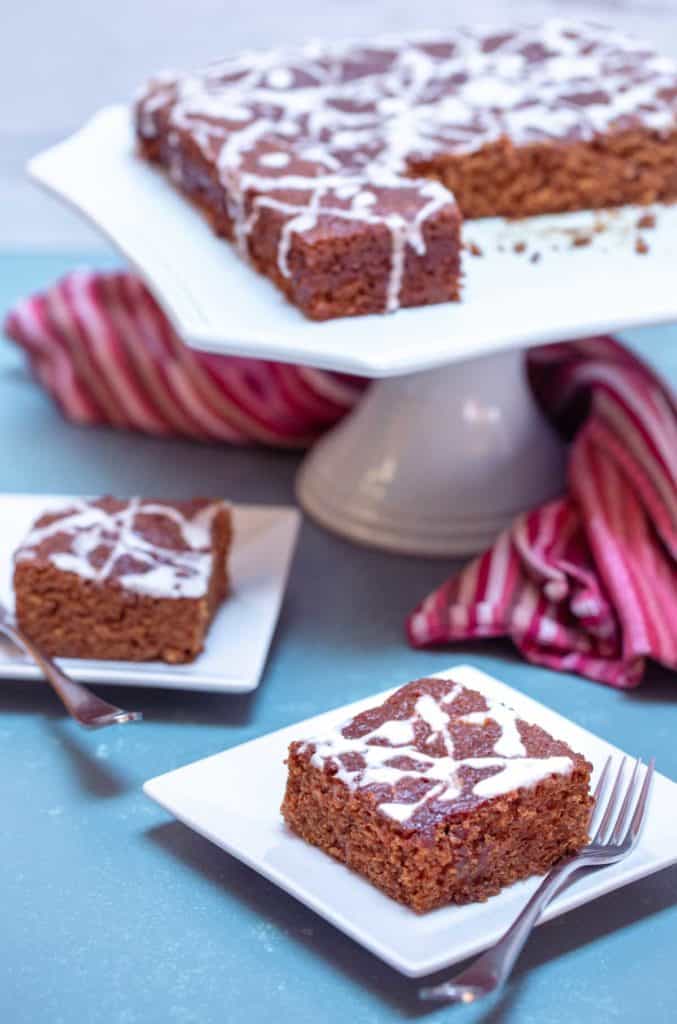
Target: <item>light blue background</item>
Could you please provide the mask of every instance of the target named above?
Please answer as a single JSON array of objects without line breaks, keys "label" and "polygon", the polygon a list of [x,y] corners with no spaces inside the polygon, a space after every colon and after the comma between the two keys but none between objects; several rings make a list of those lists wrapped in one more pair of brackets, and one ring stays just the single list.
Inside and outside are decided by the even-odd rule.
[{"label": "light blue background", "polygon": [[[489,1024],[599,1024],[648,1020],[655,1024],[677,1021],[677,869],[670,869],[573,912],[537,931],[504,997],[475,1007],[430,1010],[418,1003],[415,986],[251,871],[174,821],[141,794],[140,785],[150,777],[321,711],[457,662],[472,661],[615,743],[645,756],[655,753],[662,772],[677,779],[677,677],[653,667],[639,691],[625,693],[524,665],[501,643],[433,653],[413,652],[406,644],[401,623],[412,606],[450,571],[444,562],[391,556],[352,546],[305,522],[265,680],[255,694],[238,697],[105,689],[114,701],[143,709],[144,724],[89,735],[67,720],[46,686],[2,682],[0,697],[0,1024],[243,1024],[284,1020],[307,1024],[374,1024],[418,1018]],[[146,493],[171,496],[213,492],[252,502],[292,502],[297,455],[148,439],[105,429],[83,429],[67,425],[31,380],[14,348],[0,345],[0,491]],[[0,308],[81,261],[83,257],[0,253]],[[671,328],[631,335],[677,381],[677,330]]]}]

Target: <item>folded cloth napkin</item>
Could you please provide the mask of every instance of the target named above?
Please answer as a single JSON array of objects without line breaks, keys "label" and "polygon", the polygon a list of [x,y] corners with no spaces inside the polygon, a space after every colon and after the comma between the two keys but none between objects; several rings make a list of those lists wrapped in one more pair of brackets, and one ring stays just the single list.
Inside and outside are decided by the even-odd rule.
[{"label": "folded cloth napkin", "polygon": [[[667,386],[626,349],[608,337],[532,348],[526,361],[532,388],[546,413],[571,443],[568,496],[519,517],[497,540],[493,547],[428,597],[407,621],[408,637],[416,647],[482,637],[510,636],[528,660],[623,687],[639,684],[647,657],[677,668],[677,405]],[[130,274],[75,272],[44,293],[21,301],[8,315],[4,330],[26,350],[35,374],[69,419],[82,423],[104,423],[154,434],[178,434],[206,440],[255,441],[289,447],[306,445],[348,411],[359,398],[367,383],[344,375],[264,361],[196,353],[184,346],[142,281]]]},{"label": "folded cloth napkin", "polygon": [[235,443],[254,441],[285,447],[305,447],[351,408],[363,391],[365,383],[349,376],[274,362],[194,352],[181,342],[157,303],[138,277],[126,272],[102,274],[76,270],[43,293],[24,299],[7,315],[5,332],[25,349],[36,376],[70,420],[85,424],[107,424],[157,435],[176,435]]},{"label": "folded cloth napkin", "polygon": [[429,596],[409,618],[407,625],[411,643],[417,647],[484,637],[510,636],[527,660],[621,687],[633,687],[641,681],[646,657],[677,669],[677,404],[672,393],[634,356],[611,338],[595,338],[532,349],[527,364],[532,387],[546,412],[566,437],[573,437],[568,466],[568,495],[521,516],[502,533],[491,548]]}]

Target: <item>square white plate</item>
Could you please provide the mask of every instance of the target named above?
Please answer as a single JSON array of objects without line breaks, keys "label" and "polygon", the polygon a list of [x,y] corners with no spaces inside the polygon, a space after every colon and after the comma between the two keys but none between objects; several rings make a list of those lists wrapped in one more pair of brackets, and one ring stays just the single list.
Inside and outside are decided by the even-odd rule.
[{"label": "square white plate", "polygon": [[[320,731],[384,699],[393,690],[326,713],[148,781],[143,790],[177,818],[284,889],[395,968],[410,977],[420,977],[461,960],[494,943],[511,922],[539,881],[532,879],[518,883],[483,904],[445,908],[420,916],[395,902],[339,863],[286,830],[279,812],[286,779],[284,761],[289,743]],[[585,876],[557,897],[543,916],[545,921],[677,861],[677,784],[657,774],[646,825],[637,848],[626,860]],[[621,756],[615,747],[508,686],[470,666],[461,666],[441,673],[500,700],[581,752],[593,763],[596,776],[609,755]],[[256,786],[241,786],[241,779],[256,779]]]},{"label": "square white plate", "polygon": [[[60,663],[74,678],[89,682],[235,693],[252,691],[259,683],[280,609],[300,521],[300,513],[292,507],[237,505],[233,507],[234,540],[230,558],[232,591],[215,616],[207,636],[205,650],[194,662],[183,665],[170,665],[160,662],[133,662],[60,659]],[[0,534],[0,599],[9,609],[14,607],[12,584],[13,554],[34,520],[45,510],[68,502],[68,496],[4,495],[0,497],[2,528]],[[9,642],[0,637],[0,679],[24,680],[40,678],[39,670]]]},{"label": "square white plate", "polygon": [[[642,256],[634,251],[638,210],[629,207],[605,216],[609,229],[586,248],[572,247],[572,232],[591,227],[596,216],[588,212],[507,223],[499,218],[468,223],[466,237],[482,246],[484,257],[465,256],[463,301],[397,311],[394,315],[343,318],[323,323],[310,322],[275,289],[274,285],[240,260],[231,245],[214,235],[205,220],[162,174],[136,155],[128,107],[105,108],[72,137],[34,158],[28,166],[32,177],[90,217],[143,275],[186,341],[201,349],[293,362],[377,377],[423,370],[492,351],[638,326],[677,320],[677,290],[674,286],[674,268],[677,262],[677,206],[660,210],[656,229],[645,233],[651,249]],[[515,254],[514,244],[527,242],[527,253]],[[531,264],[529,255],[538,250],[543,258]]]}]

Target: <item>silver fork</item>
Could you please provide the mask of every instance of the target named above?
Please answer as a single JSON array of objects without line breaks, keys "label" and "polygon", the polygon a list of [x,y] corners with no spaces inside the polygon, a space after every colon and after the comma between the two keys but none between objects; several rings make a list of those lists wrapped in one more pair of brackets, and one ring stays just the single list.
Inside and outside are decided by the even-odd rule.
[{"label": "silver fork", "polygon": [[604,866],[618,862],[629,854],[637,844],[646,815],[655,762],[651,759],[641,779],[641,759],[635,760],[629,784],[623,785],[626,761],[624,756],[618,769],[614,785],[606,803],[602,803],[612,759],[608,757],[594,793],[595,803],[590,830],[593,835],[590,844],[578,853],[562,860],[548,873],[516,919],[500,940],[453,979],[434,986],[420,988],[419,995],[423,1000],[440,1000],[452,1003],[470,1003],[501,987],[507,979],[531,932],[544,910],[569,876],[580,870]]},{"label": "silver fork", "polygon": [[40,646],[21,632],[4,606],[0,603],[0,632],[25,651],[36,663],[72,718],[86,728],[94,729],[113,724],[122,724],[142,719],[142,712],[129,712],[119,708],[101,699],[90,691],[86,687],[67,676],[43,650]]}]

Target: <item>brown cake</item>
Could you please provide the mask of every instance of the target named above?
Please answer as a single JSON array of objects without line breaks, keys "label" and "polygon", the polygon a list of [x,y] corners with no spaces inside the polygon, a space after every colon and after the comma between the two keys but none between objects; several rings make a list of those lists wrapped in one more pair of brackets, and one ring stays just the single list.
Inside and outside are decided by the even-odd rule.
[{"label": "brown cake", "polygon": [[501,215],[511,217],[677,198],[677,64],[613,29],[552,19],[542,24],[496,30],[465,28],[444,36],[423,36],[406,40],[378,39],[366,44],[309,45],[294,52],[270,51],[222,61],[197,74],[164,74],[148,83],[136,106],[137,134],[143,156],[164,166],[178,187],[205,211],[216,232],[232,240],[258,271],[272,279],[307,316],[319,319],[457,299],[459,291],[459,210],[467,218]]},{"label": "brown cake", "polygon": [[74,500],[60,510],[46,512],[37,520],[15,555],[14,584],[18,627],[54,656],[123,660],[163,660],[171,663],[192,661],[202,649],[209,623],[228,589],[227,557],[231,539],[231,514],[224,501],[200,499],[180,503],[136,498],[127,500],[105,497],[94,500]]},{"label": "brown cake", "polygon": [[399,689],[382,704],[367,710],[322,736],[291,743],[288,760],[288,781],[281,812],[291,830],[364,876],[391,897],[421,913],[446,904],[482,901],[515,881],[546,871],[560,858],[585,846],[592,801],[589,792],[591,764],[539,727],[522,720],[510,708],[448,679],[436,677],[413,682]]}]

